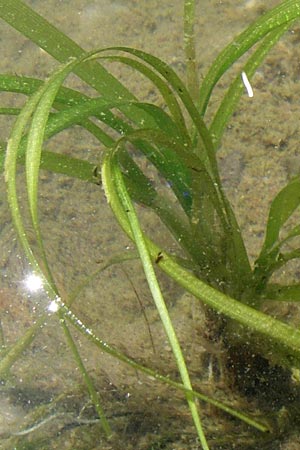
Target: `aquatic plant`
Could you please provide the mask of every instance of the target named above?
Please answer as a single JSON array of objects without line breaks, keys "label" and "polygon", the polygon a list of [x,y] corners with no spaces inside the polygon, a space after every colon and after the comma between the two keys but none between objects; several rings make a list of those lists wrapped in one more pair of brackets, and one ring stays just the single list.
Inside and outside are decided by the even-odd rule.
[{"label": "aquatic plant", "polygon": [[[70,324],[101,349],[134,368],[184,392],[203,449],[209,449],[198,410],[197,397],[239,418],[262,432],[271,431],[271,424],[252,418],[216,400],[193,390],[188,369],[156,275],[156,267],[160,269],[222,318],[222,336],[228,347],[246,353],[245,346],[271,363],[289,369],[296,376],[300,366],[300,332],[294,327],[261,311],[266,299],[277,301],[299,301],[300,284],[280,285],[271,283],[271,275],[290,261],[299,257],[299,248],[286,252],[284,245],[300,234],[300,227],[296,224],[284,234],[284,227],[299,205],[300,177],[295,177],[279,192],[271,203],[263,247],[252,268],[236,217],[222,186],[217,159],[217,152],[224,131],[246,86],[251,96],[251,78],[270,50],[300,14],[300,2],[288,0],[262,15],[219,53],[199,87],[193,29],[195,3],[186,0],[184,16],[187,83],[183,82],[171,67],[153,55],[140,50],[122,46],[100,49],[87,53],[57,29],[19,0],[0,1],[0,17],[62,63],[45,81],[14,75],[0,75],[0,90],[25,94],[29,98],[21,109],[1,108],[1,114],[17,115],[6,147],[0,155],[6,183],[8,200],[16,232],[33,272],[40,277],[49,298],[48,309],[20,340],[2,353],[0,372],[3,376],[32,341],[49,313],[56,314],[85,381],[106,435],[111,435],[110,425],[100,404],[97,393],[78,351],[69,329]],[[181,378],[181,384],[147,367],[143,366],[102,340],[72,312],[72,299],[64,297],[57,286],[48,263],[40,226],[38,208],[39,173],[41,168],[104,187],[105,194],[117,220],[135,245],[155,304],[171,346]],[[102,155],[92,163],[64,154],[47,151],[44,147],[45,141],[75,124],[81,126],[99,140]],[[153,84],[164,100],[164,108],[139,100],[101,65],[101,61],[124,64],[144,76]],[[135,204],[141,204],[159,217],[182,249],[176,256],[152,240],[143,229],[142,220],[137,213]],[[232,65],[244,55],[248,57],[239,73],[226,91],[212,119],[206,120],[207,108],[216,84]],[[27,197],[32,228],[30,240],[18,196],[17,166],[25,163]],[[85,83],[98,91],[99,96],[91,97],[62,85],[70,73],[76,73]],[[139,163],[142,157],[158,175],[163,184],[154,183]],[[170,203],[170,191],[175,200]],[[36,241],[32,245],[32,230]],[[246,53],[254,47],[252,54]]]}]

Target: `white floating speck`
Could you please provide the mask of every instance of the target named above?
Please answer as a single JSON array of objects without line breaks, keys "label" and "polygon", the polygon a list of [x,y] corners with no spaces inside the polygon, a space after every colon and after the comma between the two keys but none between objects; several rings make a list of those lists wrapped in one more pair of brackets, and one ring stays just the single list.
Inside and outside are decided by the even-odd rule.
[{"label": "white floating speck", "polygon": [[247,93],[250,98],[252,98],[254,94],[253,91],[253,90],[249,81],[246,73],[243,71],[241,74],[242,81],[246,89]]}]

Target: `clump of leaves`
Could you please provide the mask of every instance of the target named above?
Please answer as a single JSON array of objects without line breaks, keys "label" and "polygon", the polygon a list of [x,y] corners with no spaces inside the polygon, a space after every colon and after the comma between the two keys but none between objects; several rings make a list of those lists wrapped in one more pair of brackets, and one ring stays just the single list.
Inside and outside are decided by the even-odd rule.
[{"label": "clump of leaves", "polygon": [[[57,314],[106,432],[110,435],[110,428],[101,407],[95,390],[69,331],[69,322],[102,349],[135,368],[182,390],[185,394],[203,449],[208,448],[197,408],[196,397],[212,403],[263,431],[266,426],[204,395],[193,391],[188,370],[155,273],[155,267],[159,267],[189,292],[226,319],[224,330],[228,343],[250,341],[250,348],[278,364],[293,369],[300,367],[300,332],[291,326],[259,311],[266,298],[276,301],[295,301],[299,299],[300,285],[280,286],[269,283],[272,274],[291,260],[299,258],[299,248],[285,253],[284,245],[300,234],[300,228],[297,224],[282,238],[282,230],[299,205],[300,177],[294,178],[279,192],[271,204],[263,246],[254,266],[250,264],[245,246],[235,215],[222,187],[216,155],[224,130],[236,108],[244,87],[239,73],[224,94],[220,104],[210,122],[206,121],[206,110],[217,82],[239,58],[255,47],[241,70],[250,79],[272,47],[300,14],[299,2],[288,0],[261,16],[219,54],[199,87],[196,69],[193,29],[195,2],[185,2],[185,39],[187,63],[187,86],[178,76],[173,69],[155,56],[140,50],[119,46],[86,53],[76,44],[19,0],[0,1],[0,16],[63,64],[45,81],[10,75],[0,75],[0,90],[26,94],[29,98],[21,110],[2,109],[2,113],[18,115],[5,150],[1,154],[7,188],[8,199],[17,233],[33,271],[39,275],[51,300],[50,309]],[[41,168],[97,184],[102,183],[109,203],[120,225],[135,244],[155,303],[173,351],[181,377],[182,384],[173,381],[135,362],[100,339],[72,313],[71,304],[63,299],[56,286],[47,260],[38,217],[38,181]],[[46,140],[75,124],[83,127],[99,140],[103,163],[91,163],[58,153],[49,152],[43,147]],[[151,81],[164,100],[165,108],[139,100],[101,65],[101,61],[124,64]],[[135,208],[136,202],[152,210],[167,227],[182,249],[177,258],[157,244],[144,232]],[[17,166],[25,163],[28,205],[35,237],[39,247],[38,254],[30,245],[17,193]],[[8,350],[0,363],[0,372],[4,373],[28,346],[44,317]],[[100,93],[92,98],[62,86],[65,80],[72,71]],[[169,187],[177,201],[170,203],[168,192],[152,182],[139,163],[140,154],[144,157]]]}]

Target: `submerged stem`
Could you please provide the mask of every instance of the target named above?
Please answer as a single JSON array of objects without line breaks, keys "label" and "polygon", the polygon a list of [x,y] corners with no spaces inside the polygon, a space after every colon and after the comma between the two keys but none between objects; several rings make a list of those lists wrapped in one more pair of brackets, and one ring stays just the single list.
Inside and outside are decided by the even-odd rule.
[{"label": "submerged stem", "polygon": [[195,100],[198,98],[199,86],[199,82],[198,75],[196,67],[196,62],[195,39],[194,32],[195,10],[195,0],[185,0],[184,5],[184,45],[186,64],[186,70],[187,84],[188,90],[192,98]]},{"label": "submerged stem", "polygon": [[[113,169],[112,173],[115,184],[115,188],[121,202],[124,212],[126,212],[131,230],[143,267],[148,284],[155,304],[165,331],[172,349],[183,384],[186,389],[192,390],[192,387],[189,374],[181,348],[172,322],[167,309],[153,266],[149,250],[146,243],[144,235],[141,229],[140,224],[133,205],[125,186],[120,169],[113,155],[109,154],[106,158],[111,162]],[[194,397],[186,393],[186,397],[191,413],[203,450],[209,450],[198,411],[197,404]],[[103,179],[107,186],[107,180],[104,175]],[[102,172],[105,176],[106,171]]]}]

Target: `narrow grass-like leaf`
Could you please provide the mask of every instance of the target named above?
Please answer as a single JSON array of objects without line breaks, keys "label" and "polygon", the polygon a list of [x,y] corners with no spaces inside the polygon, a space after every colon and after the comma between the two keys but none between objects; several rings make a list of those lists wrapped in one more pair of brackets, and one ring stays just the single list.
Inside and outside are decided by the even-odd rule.
[{"label": "narrow grass-like leaf", "polygon": [[142,63],[137,60],[121,56],[115,56],[110,55],[102,57],[105,59],[116,61],[120,62],[124,64],[128,65],[134,69],[147,77],[154,85],[159,91],[162,95],[164,99],[172,117],[177,126],[177,131],[176,135],[180,136],[184,144],[182,145],[191,146],[191,143],[180,106],[168,83],[164,82],[157,74],[146,65]]},{"label": "narrow grass-like leaf", "polygon": [[159,172],[171,186],[180,203],[188,215],[191,205],[191,197],[189,180],[190,176],[188,169],[184,163],[184,160],[181,156],[185,154],[181,151],[182,147],[175,141],[162,131],[151,129],[141,129],[134,131],[118,141],[119,145],[123,143],[130,142],[134,143],[141,141],[152,144],[151,153],[147,154],[146,155],[155,166]]},{"label": "narrow grass-like leaf", "polygon": [[[62,320],[65,318],[87,338],[103,351],[111,355],[138,371],[140,371],[155,379],[172,387],[212,405],[241,420],[260,431],[264,432],[268,431],[268,426],[256,420],[240,411],[236,410],[225,404],[215,399],[193,390],[188,389],[184,386],[168,377],[166,377],[155,371],[138,363],[113,347],[96,336],[91,328],[86,326],[78,317],[76,317],[69,307],[80,295],[83,288],[97,275],[112,265],[137,258],[137,253],[125,253],[127,254],[116,255],[109,260],[93,273],[68,296],[67,304],[62,303],[61,299],[58,296],[55,300],[60,308],[60,316]],[[47,319],[49,314],[40,316],[35,324],[31,326],[23,336],[3,355],[0,361],[0,376],[4,377],[14,363],[31,343],[37,333],[41,330]]]},{"label": "narrow grass-like leaf", "polygon": [[262,15],[230,43],[218,56],[210,68],[207,74],[203,80],[200,88],[199,99],[199,106],[201,115],[204,116],[213,88],[221,77],[227,70],[235,62],[264,36],[274,29],[294,20],[300,16],[300,3],[296,0],[286,0],[281,3],[269,11]]},{"label": "narrow grass-like leaf", "polygon": [[186,65],[187,85],[190,96],[195,99],[197,98],[199,90],[199,79],[197,71],[196,62],[195,37],[194,33],[195,13],[195,1],[185,0],[184,3],[184,45]]},{"label": "narrow grass-like leaf", "polygon": [[162,77],[166,79],[174,91],[178,95],[190,116],[201,139],[202,144],[198,150],[194,148],[190,149],[191,153],[196,152],[201,160],[212,179],[218,192],[220,206],[226,215],[229,226],[227,236],[227,240],[231,242],[229,251],[231,254],[230,258],[232,262],[236,260],[235,269],[231,272],[236,275],[237,286],[242,286],[250,274],[251,270],[247,255],[236,220],[229,204],[222,191],[212,140],[201,117],[186,88],[174,71],[167,65],[159,59],[147,53],[138,50],[125,47],[114,47],[106,50],[116,51],[120,51],[131,54],[153,67]]},{"label": "narrow grass-like leaf", "polygon": [[[238,418],[253,427],[260,431],[265,432],[269,431],[269,426],[261,422],[256,420],[240,411],[236,410],[229,406],[215,399],[193,390],[187,388],[182,384],[173,380],[169,377],[164,376],[157,372],[147,367],[140,364],[115,348],[95,335],[93,331],[90,327],[86,327],[84,323],[64,304],[58,299],[58,304],[63,315],[79,332],[104,352],[118,359],[136,370],[146,374],[156,380],[179,390],[192,398],[199,399],[220,409],[234,417]],[[0,363],[0,375],[1,373],[1,361]]]},{"label": "narrow grass-like leaf", "polygon": [[111,50],[120,51],[131,54],[148,64],[160,74],[169,84],[179,97],[190,116],[192,121],[196,128],[202,143],[198,149],[194,147],[193,151],[198,153],[198,155],[202,160],[206,166],[209,172],[218,183],[219,180],[217,166],[213,149],[211,138],[206,126],[199,114],[198,110],[190,96],[184,84],[172,68],[168,65],[158,58],[148,53],[139,50],[126,47],[113,47],[106,50]]},{"label": "narrow grass-like leaf", "polygon": [[286,222],[293,213],[300,205],[300,177],[295,177],[278,193],[272,202],[270,208],[266,230],[266,234],[264,243],[261,254],[257,261],[272,249],[274,245],[278,242],[281,229]]},{"label": "narrow grass-like leaf", "polygon": [[[227,90],[221,103],[213,119],[209,128],[216,151],[218,149],[222,135],[232,115],[236,110],[236,108],[242,94],[246,90],[241,80],[241,76],[239,73],[238,75]],[[290,23],[288,23],[276,28],[267,35],[259,45],[259,46],[247,61],[242,70],[246,73],[250,81],[255,72],[271,49],[278,41],[284,32],[290,27]]]},{"label": "narrow grass-like leaf", "polygon": [[265,239],[259,256],[255,262],[255,267],[253,279],[258,293],[262,293],[266,289],[266,285],[272,273],[280,268],[290,260],[300,257],[297,249],[289,253],[281,253],[281,246],[291,238],[299,235],[299,226],[294,227],[285,238],[280,239],[280,233],[286,222],[294,212],[300,206],[300,177],[295,177],[278,193],[272,202],[270,207],[266,229]]},{"label": "narrow grass-like leaf", "polygon": [[[67,62],[71,57],[80,58],[88,54],[81,47],[41,16],[20,0],[11,0],[8,2],[5,0],[0,0],[0,17],[21,33],[47,52],[60,62]],[[89,85],[96,89],[103,96],[111,101],[136,101],[134,95],[103,67],[99,63],[87,58],[83,64],[79,65],[75,68],[75,73]],[[138,115],[131,111],[133,113],[130,117],[128,112],[129,118],[137,123],[142,119],[140,111]],[[147,115],[143,119],[147,124]]]},{"label": "narrow grass-like leaf", "polygon": [[[5,0],[0,0],[0,17],[25,36],[59,61],[63,63],[68,61],[70,57],[81,58],[86,52],[81,47],[32,9],[20,0],[11,0],[8,2]],[[113,100],[134,100],[134,98],[125,87],[104,68],[99,64],[94,61],[90,61],[76,68],[76,73],[86,82],[104,95]]]},{"label": "narrow grass-like leaf", "polygon": [[[205,193],[205,195],[214,206],[221,218],[223,230],[227,237],[224,241],[228,244],[233,256],[231,259],[233,261],[238,261],[238,272],[234,269],[230,270],[231,274],[241,272],[243,268],[248,269],[249,265],[244,247],[241,243],[240,234],[236,232],[237,228],[229,205],[220,189],[219,180],[217,184],[204,182],[198,183],[192,183],[191,187],[195,192],[195,196],[191,194],[190,189],[187,185],[183,187],[178,184],[182,181],[187,182],[186,175],[182,177],[178,171],[178,167],[173,171],[171,161],[175,157],[169,153],[169,160],[168,164],[163,163],[168,151],[165,147],[162,153],[160,151],[160,157],[156,159],[156,164],[158,169],[165,177],[167,181],[171,183],[171,187],[179,198],[186,212],[190,209],[189,203],[194,199],[200,198],[196,192],[200,185],[207,191],[208,187],[211,185],[210,193]],[[171,109],[175,122],[174,126],[166,114],[162,113],[158,114],[158,109],[150,106],[142,108],[149,113],[152,110],[152,117],[160,117],[157,123],[159,127],[167,123],[174,129],[170,131],[175,131],[176,123],[180,130],[180,123],[182,120],[182,116],[178,108],[178,104],[174,95],[168,86],[158,77],[144,65],[140,63],[137,65],[137,60],[131,60],[123,58],[124,62],[132,64],[133,67],[145,74],[153,81],[160,83],[159,87]],[[88,100],[84,100],[83,104],[78,104],[51,117],[47,126],[47,130],[50,130],[53,123],[53,129],[55,129],[55,123],[59,125],[56,131],[61,127],[60,129],[77,121],[78,116],[83,118],[90,113],[92,114],[92,108],[89,109],[93,102],[95,103],[95,111],[97,107],[97,102],[105,104],[105,99],[92,99]],[[158,73],[169,82],[173,83],[172,88],[185,104],[187,103],[187,110],[196,111],[190,98],[182,83],[173,71],[168,72],[166,65],[159,60],[151,57],[151,55],[138,52],[135,56],[144,61],[152,67],[160,63]],[[207,165],[203,162],[206,166],[204,172],[202,167],[199,170],[199,164],[196,162],[197,158],[190,147],[186,142],[186,131],[183,130],[183,135],[182,148],[178,153],[184,155],[184,159],[188,159],[189,166],[194,172],[191,177],[188,175],[192,180],[203,178],[207,169],[212,175],[215,171],[211,169],[211,165]],[[211,234],[214,229],[213,222],[213,211],[209,216],[207,207],[205,216],[199,211],[202,223]],[[209,270],[220,257],[214,257],[213,243],[211,248],[212,252],[210,258],[211,263],[207,265],[207,263],[203,263],[203,266],[207,266]],[[140,142],[139,145],[142,150],[147,156],[151,155],[155,155],[150,146],[144,147],[144,143]],[[193,209],[193,222],[197,223],[198,219],[195,214],[199,209],[195,203]],[[233,225],[234,234],[228,232],[230,227],[226,218],[226,214]],[[134,106],[134,102],[130,105],[124,103],[123,107],[129,112]],[[198,114],[196,118],[200,124],[201,129],[201,119]],[[204,230],[199,230],[198,235],[202,235]],[[120,102],[117,106],[122,110],[122,105]],[[101,53],[96,53],[93,57],[98,57]],[[107,110],[103,115],[104,117],[110,112]],[[47,132],[45,138],[52,134]],[[199,248],[198,255],[203,254]],[[215,201],[212,193],[216,193]],[[181,141],[182,132],[178,138]],[[209,241],[213,242],[213,235]],[[242,280],[242,277],[237,276],[238,279]],[[149,114],[147,114],[148,119],[147,124],[149,121]],[[201,160],[206,161],[205,157]],[[174,138],[176,140],[177,132]],[[128,128],[126,131],[128,136]],[[184,167],[181,163],[180,167]],[[129,114],[134,116],[134,113]],[[101,115],[98,110],[99,116]],[[136,109],[142,110],[136,107]]]},{"label": "narrow grass-like leaf", "polygon": [[[175,208],[163,202],[172,215],[164,213],[160,200],[160,196],[151,195],[151,204],[144,202],[152,207],[178,239],[179,243],[191,257],[195,267],[200,270],[202,276],[207,276],[212,279],[226,280],[228,286],[235,284],[227,278],[237,277],[235,266],[237,258],[232,259],[234,265],[228,270],[230,264],[226,259],[226,253],[229,247],[234,251],[231,236],[228,236],[228,224],[219,200],[218,193],[203,164],[196,155],[190,153],[171,139],[161,131],[147,130],[137,130],[120,139],[117,143],[119,147],[128,141],[132,142],[141,141],[151,143],[151,153],[148,157],[158,169],[161,175],[163,174],[177,196],[189,218],[189,223],[185,223],[175,212]],[[213,215],[210,222],[208,219],[207,210],[199,209],[203,214],[203,218],[200,213],[199,219],[204,227],[208,227],[205,234],[200,226],[193,224],[194,217],[190,215],[190,200],[194,194],[200,197],[207,197],[213,209]],[[138,198],[139,183],[134,187],[135,179],[134,172],[125,170],[124,174],[130,185],[134,198]],[[189,184],[184,184],[190,177],[191,181],[192,191]],[[217,221],[216,217],[219,217],[219,228],[215,225]],[[242,277],[238,282],[243,285]],[[147,192],[147,185],[143,183],[145,187]]]},{"label": "narrow grass-like leaf", "polygon": [[26,175],[28,199],[33,225],[39,241],[42,241],[39,232],[37,205],[38,187],[38,176],[39,172],[42,148],[44,140],[44,134],[46,125],[50,112],[50,111],[58,90],[65,78],[76,64],[74,60],[65,65],[52,75],[52,76],[42,88],[42,93],[35,109],[27,139],[26,160]]},{"label": "narrow grass-like leaf", "polygon": [[[245,329],[259,334],[267,340],[273,342],[276,349],[272,357],[277,358],[277,362],[290,367],[294,366],[300,368],[300,331],[232,298],[213,288],[182,267],[171,257],[163,250],[163,256],[159,263],[159,267],[189,292],[219,313],[243,325]],[[102,171],[106,180],[105,191],[109,202],[121,226],[131,239],[133,239],[132,232],[128,223],[128,218],[121,205],[118,196],[111,185],[112,175],[110,166],[105,159]],[[154,261],[161,249],[146,237],[147,246]]]},{"label": "narrow grass-like leaf", "polygon": [[19,114],[20,112],[20,108],[16,108],[2,107],[4,108],[0,108],[0,115],[9,115],[14,116]]},{"label": "narrow grass-like leaf", "polygon": [[19,146],[24,133],[33,112],[40,99],[43,94],[43,89],[30,98],[19,115],[13,127],[9,141],[7,146],[5,164],[5,172],[4,172],[7,189],[8,202],[10,207],[13,221],[19,238],[29,262],[31,264],[32,270],[37,272],[42,278],[45,290],[54,298],[56,295],[56,289],[41,272],[40,267],[31,249],[24,226],[22,216],[20,210],[17,193],[17,187],[16,174],[18,151]]},{"label": "narrow grass-like leaf", "polygon": [[[40,168],[49,171],[66,175],[72,178],[76,178],[87,182],[99,184],[102,183],[97,173],[96,165],[85,160],[74,158],[70,156],[43,150],[40,163]],[[0,171],[4,167],[5,153],[5,148],[1,149],[0,147]],[[18,156],[18,163],[25,164],[25,159],[24,155],[22,156]]]},{"label": "narrow grass-like leaf", "polygon": [[76,178],[88,182],[98,184],[102,184],[97,172],[97,166],[85,160],[73,158],[69,156],[44,150],[43,151],[41,157],[40,164],[40,168],[57,173],[63,174],[75,179]]},{"label": "narrow grass-like leaf", "polygon": [[[127,215],[134,240],[142,262],[145,274],[151,293],[164,328],[172,349],[181,377],[183,384],[187,389],[192,390],[189,374],[185,362],[178,339],[171,320],[155,274],[153,264],[136,214],[131,200],[127,192],[117,160],[117,154],[118,148],[114,152],[107,153],[108,164],[110,164],[113,177],[110,181],[109,186],[113,186],[119,196],[124,211]],[[209,450],[198,413],[195,399],[189,395],[186,396],[202,447],[206,450]],[[103,180],[104,186],[108,186],[105,176],[107,172],[103,172],[104,175]]]},{"label": "narrow grass-like leaf", "polygon": [[263,293],[263,297],[268,300],[280,301],[289,302],[300,302],[300,284],[283,285],[277,284],[269,284],[266,288]]},{"label": "narrow grass-like leaf", "polygon": [[[49,80],[40,88],[41,94],[36,106],[27,139],[26,154],[26,174],[28,198],[32,221],[38,242],[42,251],[44,263],[46,264],[46,256],[43,247],[42,240],[39,228],[37,206],[38,182],[38,176],[40,165],[43,142],[45,134],[45,130],[48,118],[57,93],[66,76],[79,65],[83,62],[89,59],[93,59],[98,56],[99,51],[94,51],[78,60],[72,60],[61,68],[51,76]],[[48,267],[48,273],[50,277],[50,270]]]},{"label": "narrow grass-like leaf", "polygon": [[77,365],[87,387],[92,404],[93,404],[98,415],[103,429],[108,439],[112,435],[112,431],[110,426],[106,418],[102,407],[100,403],[100,396],[96,389],[86,368],[81,357],[76,344],[71,334],[64,317],[63,313],[60,311],[58,312],[60,320],[65,336],[68,345],[72,352]]}]

